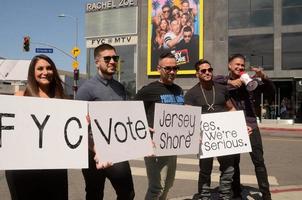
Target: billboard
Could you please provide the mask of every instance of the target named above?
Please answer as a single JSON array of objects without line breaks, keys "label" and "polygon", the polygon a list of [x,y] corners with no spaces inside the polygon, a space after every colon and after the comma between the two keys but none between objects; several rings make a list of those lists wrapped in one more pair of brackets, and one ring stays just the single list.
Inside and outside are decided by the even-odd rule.
[{"label": "billboard", "polygon": [[203,57],[203,0],[148,0],[148,54],[147,71],[148,75],[157,75],[159,74],[156,69],[159,55],[165,52],[170,52],[175,55],[179,69],[178,74],[195,74],[194,64]]}]

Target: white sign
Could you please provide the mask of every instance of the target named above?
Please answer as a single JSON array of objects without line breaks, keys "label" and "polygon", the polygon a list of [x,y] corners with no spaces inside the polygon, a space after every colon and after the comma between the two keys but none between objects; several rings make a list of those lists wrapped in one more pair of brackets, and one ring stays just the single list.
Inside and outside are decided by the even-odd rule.
[{"label": "white sign", "polygon": [[87,39],[86,42],[86,47],[89,48],[95,48],[100,45],[104,43],[113,45],[114,46],[121,46],[136,45],[137,43],[137,36],[118,36],[116,37],[101,38]]},{"label": "white sign", "polygon": [[154,120],[154,130],[153,139],[155,143],[155,155],[158,156],[176,155],[191,154],[196,154],[199,152],[200,134],[200,119],[201,107],[179,105],[163,104],[156,103],[155,107]]},{"label": "white sign", "polygon": [[249,152],[251,152],[251,147],[248,133],[244,115],[243,111],[235,111],[231,112],[225,112],[205,114],[201,114],[201,123],[200,127],[202,131],[202,142],[200,152],[200,159],[204,158],[235,154]]},{"label": "white sign", "polygon": [[85,116],[87,112],[87,102],[66,100],[52,99],[29,97],[12,96],[0,95],[0,100],[1,104],[0,109],[0,169],[48,169],[71,168],[88,168],[88,155],[87,124]]},{"label": "white sign", "polygon": [[27,80],[28,70],[30,62],[30,60],[8,60],[0,59],[0,80],[7,81],[23,81]]},{"label": "white sign", "polygon": [[145,113],[144,106],[142,101],[100,101],[98,102],[89,102],[89,111],[91,122],[93,136],[96,149],[96,153],[102,162],[108,161],[114,163],[151,155],[153,154],[153,149],[147,121]]}]

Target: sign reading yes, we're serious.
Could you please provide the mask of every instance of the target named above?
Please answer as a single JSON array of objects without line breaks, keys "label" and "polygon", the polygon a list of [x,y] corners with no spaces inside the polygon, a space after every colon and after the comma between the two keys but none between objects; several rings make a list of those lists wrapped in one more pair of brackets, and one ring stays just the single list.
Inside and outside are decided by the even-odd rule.
[{"label": "sign reading yes, we're serious.", "polygon": [[200,151],[200,159],[204,158],[235,154],[251,152],[251,147],[248,133],[244,115],[243,111],[233,111],[231,112],[224,112],[205,114],[201,114],[201,123],[200,127],[202,131],[202,143]]},{"label": "sign reading yes, we're serious.", "polygon": [[5,95],[0,95],[1,106],[0,107],[0,169],[48,169],[71,168],[88,168],[88,156],[87,123],[86,119],[87,107],[87,102],[81,101],[77,101],[28,97],[11,96]]}]

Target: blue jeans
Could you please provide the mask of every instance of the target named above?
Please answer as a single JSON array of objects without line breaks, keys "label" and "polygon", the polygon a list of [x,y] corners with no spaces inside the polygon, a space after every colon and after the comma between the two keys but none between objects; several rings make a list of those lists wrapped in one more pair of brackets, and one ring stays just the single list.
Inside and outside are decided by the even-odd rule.
[{"label": "blue jeans", "polygon": [[[229,156],[225,156],[217,157],[217,159],[220,165],[219,169],[221,173],[220,177],[219,192],[219,199],[228,200],[232,198],[232,178],[234,174],[234,169],[233,165],[234,161],[233,159],[233,155]],[[206,158],[204,159],[200,159],[199,162],[200,171],[199,172],[198,188],[199,198],[202,199],[211,199],[211,195],[210,191],[211,187],[211,174],[213,166],[213,158]]]},{"label": "blue jeans", "polygon": [[173,186],[176,171],[177,157],[175,156],[164,156],[162,157],[145,157],[145,162],[148,179],[148,189],[145,198],[145,200],[166,200],[169,189]]},{"label": "blue jeans", "polygon": [[[266,167],[264,162],[263,151],[262,141],[260,133],[259,128],[255,128],[250,136],[251,148],[252,146],[252,152],[250,152],[250,156],[255,168],[255,172],[258,184],[259,189],[262,194],[262,196],[263,200],[271,200],[271,194],[269,190],[268,174],[267,173]],[[240,160],[240,154],[236,154],[234,160],[234,164],[235,172],[233,178],[233,182],[232,186],[234,194],[237,195],[241,193],[240,180],[240,170],[239,166]]]}]

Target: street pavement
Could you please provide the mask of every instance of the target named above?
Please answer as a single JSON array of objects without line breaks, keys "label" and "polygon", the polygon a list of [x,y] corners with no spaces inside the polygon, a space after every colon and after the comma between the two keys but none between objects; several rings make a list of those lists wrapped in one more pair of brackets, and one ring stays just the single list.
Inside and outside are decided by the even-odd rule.
[{"label": "street pavement", "polygon": [[[176,179],[173,187],[170,191],[168,198],[171,200],[187,200],[192,199],[197,190],[198,170],[198,159],[193,155],[186,156],[179,156],[177,168]],[[298,200],[302,199],[302,181],[285,181],[280,179],[283,177],[277,175],[279,171],[272,173],[274,169],[269,169],[269,181],[271,186],[272,200]],[[267,142],[266,137],[273,138],[276,136],[278,142],[282,143],[287,140],[290,141],[297,141],[295,148],[302,143],[302,125],[292,125],[260,124],[265,143]],[[253,167],[248,154],[243,154],[241,163],[242,173],[241,177],[243,188],[243,198],[250,200],[260,200],[261,196],[257,188],[257,181],[253,171]],[[130,161],[134,182],[136,195],[135,199],[138,200],[144,199],[144,195],[147,188],[147,179],[143,159],[138,159],[136,160]],[[84,181],[80,170],[69,170],[69,200],[85,200]],[[212,176],[212,186],[213,190],[212,199],[218,199],[217,192],[219,177],[219,164],[215,159]],[[0,200],[9,200],[10,198],[4,174],[4,171],[0,171]],[[105,189],[105,199],[107,200],[115,199],[115,193],[108,180]],[[275,162],[277,162],[271,158],[266,160],[267,165],[279,167]],[[285,172],[283,176],[287,177],[289,179],[295,179],[294,175],[289,175]],[[276,146],[270,151],[275,151],[277,149],[283,150]],[[288,163],[288,168],[283,170],[289,170],[292,163]],[[299,170],[295,170],[292,174],[299,174]],[[265,154],[274,155],[270,153],[265,150]],[[278,141],[280,137],[286,138],[285,139]],[[300,156],[300,162],[302,160]]]}]

